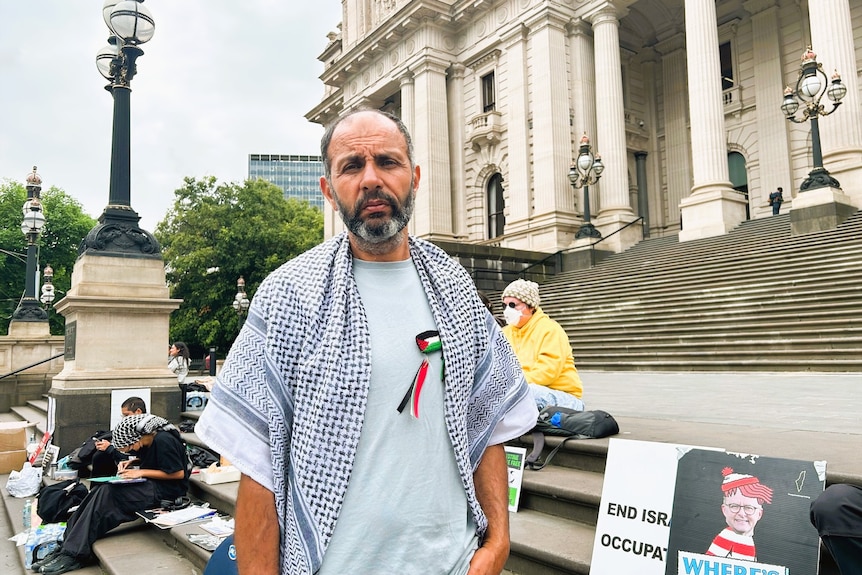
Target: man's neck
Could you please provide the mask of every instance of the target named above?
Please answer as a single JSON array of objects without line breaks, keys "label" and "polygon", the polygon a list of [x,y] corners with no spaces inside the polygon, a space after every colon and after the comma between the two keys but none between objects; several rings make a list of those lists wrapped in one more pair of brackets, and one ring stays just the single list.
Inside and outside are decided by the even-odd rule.
[{"label": "man's neck", "polygon": [[355,236],[354,234],[348,233],[352,253],[357,259],[366,261],[385,262],[405,261],[410,258],[408,236],[406,228],[397,235],[385,242],[373,244]]}]

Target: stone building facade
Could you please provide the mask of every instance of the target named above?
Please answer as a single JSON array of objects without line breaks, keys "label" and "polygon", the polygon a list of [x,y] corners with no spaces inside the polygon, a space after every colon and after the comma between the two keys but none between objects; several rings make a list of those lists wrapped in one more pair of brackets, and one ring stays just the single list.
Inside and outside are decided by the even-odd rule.
[{"label": "stone building facade", "polygon": [[[363,105],[389,110],[403,118],[414,138],[422,178],[411,232],[426,238],[550,252],[570,247],[583,220],[583,191],[572,188],[567,175],[585,133],[606,167],[598,184],[589,187],[592,222],[606,236],[634,221],[627,229],[608,238],[604,250],[621,251],[640,239],[643,225],[652,237],[679,232],[681,241],[723,234],[746,219],[771,215],[767,195],[781,185],[787,202],[782,210],[834,201],[856,209],[862,207],[862,117],[858,76],[862,53],[862,1],[835,0],[343,0],[341,29],[333,33],[319,59],[325,63],[323,99],[306,117],[326,125],[343,110]],[[836,113],[819,119],[824,165],[842,185],[799,201],[797,190],[812,168],[811,122],[789,123],[780,108],[785,85],[796,85],[802,54],[810,44],[829,76],[837,69],[848,91]],[[337,233],[342,224],[326,209],[326,235]],[[824,112],[832,107],[824,96]]]}]

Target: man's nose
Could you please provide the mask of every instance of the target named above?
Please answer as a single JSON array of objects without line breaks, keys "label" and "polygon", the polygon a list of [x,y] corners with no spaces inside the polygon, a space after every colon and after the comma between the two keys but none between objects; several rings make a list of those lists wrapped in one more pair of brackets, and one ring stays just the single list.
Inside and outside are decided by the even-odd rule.
[{"label": "man's nose", "polygon": [[367,162],[362,170],[361,187],[367,190],[377,189],[381,187],[382,183],[378,167],[376,166],[374,162]]}]

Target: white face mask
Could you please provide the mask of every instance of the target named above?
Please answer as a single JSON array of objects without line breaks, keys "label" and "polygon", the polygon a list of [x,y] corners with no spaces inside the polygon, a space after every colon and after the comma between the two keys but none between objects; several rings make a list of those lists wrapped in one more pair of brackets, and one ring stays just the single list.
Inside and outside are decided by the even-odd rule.
[{"label": "white face mask", "polygon": [[522,316],[521,312],[517,309],[506,306],[503,311],[504,317],[508,325],[517,326],[521,320]]}]

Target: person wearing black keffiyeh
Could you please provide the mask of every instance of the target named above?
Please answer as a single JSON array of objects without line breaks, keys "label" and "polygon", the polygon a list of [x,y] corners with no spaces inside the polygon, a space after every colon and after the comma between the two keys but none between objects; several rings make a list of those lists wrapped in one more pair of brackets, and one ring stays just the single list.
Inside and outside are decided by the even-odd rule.
[{"label": "person wearing black keffiyeh", "polygon": [[282,266],[263,282],[254,295],[246,322],[225,361],[207,407],[196,426],[196,434],[242,471],[237,502],[235,541],[240,572],[305,574],[405,572],[413,573],[500,574],[509,552],[506,463],[503,443],[531,430],[538,415],[514,352],[479,298],[469,274],[438,247],[407,234],[421,171],[414,163],[409,133],[399,119],[377,110],[349,111],[326,130],[321,145],[325,174],[320,183],[324,196],[348,230]]}]

